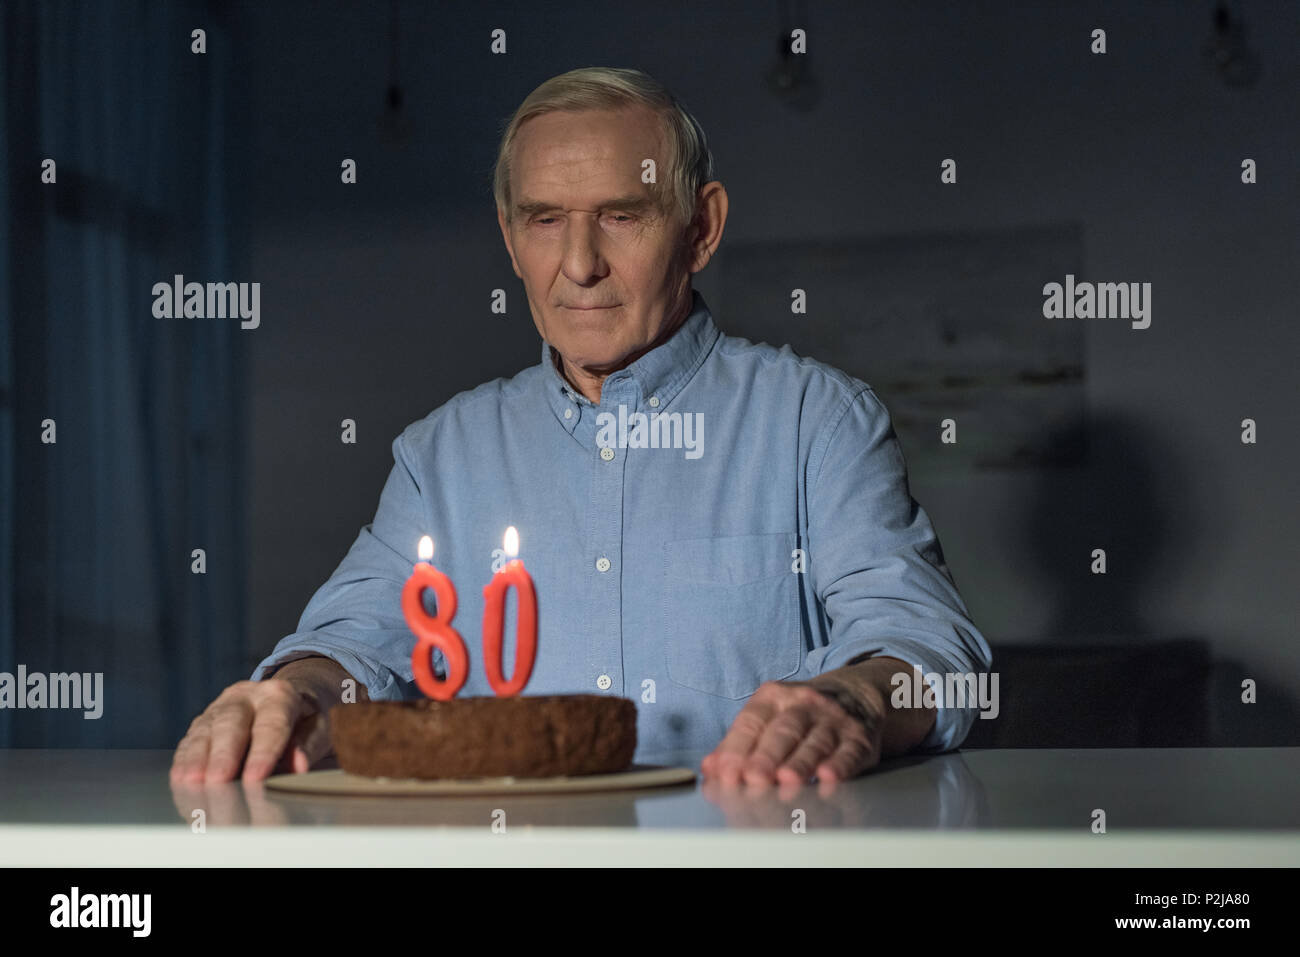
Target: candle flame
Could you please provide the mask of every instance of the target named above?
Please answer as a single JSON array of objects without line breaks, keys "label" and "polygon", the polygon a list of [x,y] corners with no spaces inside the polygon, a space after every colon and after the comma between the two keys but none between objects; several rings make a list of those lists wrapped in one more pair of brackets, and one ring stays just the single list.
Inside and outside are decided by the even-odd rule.
[{"label": "candle flame", "polygon": [[505,533],[503,543],[504,551],[509,557],[513,558],[517,556],[519,548],[519,536],[517,530],[514,526],[509,526]]},{"label": "candle flame", "polygon": [[425,535],[419,540],[418,547],[418,552],[419,560],[427,562],[431,559],[434,553],[434,544],[431,536]]}]

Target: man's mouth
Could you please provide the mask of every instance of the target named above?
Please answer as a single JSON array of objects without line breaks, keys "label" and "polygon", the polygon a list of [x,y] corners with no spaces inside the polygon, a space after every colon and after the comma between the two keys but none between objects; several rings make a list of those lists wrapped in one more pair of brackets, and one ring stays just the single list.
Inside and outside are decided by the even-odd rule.
[{"label": "man's mouth", "polygon": [[576,311],[591,311],[616,308],[618,304],[611,305],[584,306],[578,305],[565,305],[561,307],[564,308]]}]

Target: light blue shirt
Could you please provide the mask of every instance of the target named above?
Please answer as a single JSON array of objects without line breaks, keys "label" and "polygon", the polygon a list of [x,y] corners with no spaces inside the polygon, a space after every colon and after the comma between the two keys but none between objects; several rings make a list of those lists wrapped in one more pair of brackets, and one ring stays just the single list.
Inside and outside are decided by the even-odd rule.
[{"label": "light blue shirt", "polygon": [[[539,607],[538,656],[525,694],[591,693],[629,697],[638,707],[638,756],[671,751],[711,751],[749,697],[765,681],[808,679],[864,655],[897,657],[930,673],[978,673],[991,667],[991,655],[951,579],[930,519],[909,493],[904,461],[886,409],[868,385],[820,362],[720,333],[702,297],[695,291],[691,315],[668,341],[604,380],[598,407],[567,385],[544,341],[540,364],[458,395],[403,431],[393,443],[394,462],[372,523],[365,526],[339,566],[309,602],[294,633],[282,639],[251,676],[314,653],[335,659],[377,699],[418,698],[410,661],[415,639],[401,614],[400,594],[425,533],[435,540],[433,564],[455,583],[459,606],[453,625],[465,640],[471,668],[461,695],[491,695],[482,659],[483,594],[508,525],[520,531],[520,557],[535,582]],[[961,745],[976,713],[975,705],[941,708],[921,750],[947,750]],[[514,673],[514,594],[509,604],[503,673]]]}]

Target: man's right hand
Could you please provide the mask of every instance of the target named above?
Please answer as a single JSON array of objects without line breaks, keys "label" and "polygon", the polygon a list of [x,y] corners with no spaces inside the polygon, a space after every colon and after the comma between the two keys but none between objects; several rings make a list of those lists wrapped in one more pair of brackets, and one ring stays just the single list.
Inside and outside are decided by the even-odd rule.
[{"label": "man's right hand", "polygon": [[[314,657],[290,661],[269,678],[258,681],[241,681],[227,687],[194,721],[176,749],[170,774],[172,785],[199,785],[226,782],[238,776],[242,765],[244,781],[262,780],[280,767],[300,774],[332,752],[327,719],[328,708],[339,701],[347,672],[330,658]],[[357,700],[367,699],[366,688],[357,683]]]}]

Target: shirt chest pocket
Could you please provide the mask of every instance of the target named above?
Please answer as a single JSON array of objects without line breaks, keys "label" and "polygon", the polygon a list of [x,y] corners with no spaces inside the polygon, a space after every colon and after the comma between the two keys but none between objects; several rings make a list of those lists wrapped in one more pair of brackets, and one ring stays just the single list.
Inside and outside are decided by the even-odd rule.
[{"label": "shirt chest pocket", "polygon": [[750,696],[763,682],[787,678],[800,668],[802,646],[797,575],[791,569],[797,540],[794,532],[669,541],[665,543],[665,573],[663,599],[666,669],[673,683],[706,693],[734,699]]}]

